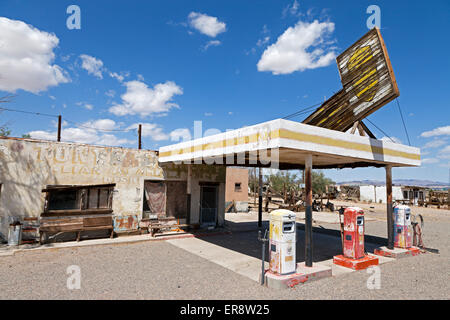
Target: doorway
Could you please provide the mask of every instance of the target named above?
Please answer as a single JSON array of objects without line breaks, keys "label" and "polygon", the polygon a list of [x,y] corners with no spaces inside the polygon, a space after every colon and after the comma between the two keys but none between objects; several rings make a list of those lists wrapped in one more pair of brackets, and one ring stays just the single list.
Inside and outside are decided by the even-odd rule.
[{"label": "doorway", "polygon": [[201,185],[200,204],[200,223],[203,227],[212,226],[216,226],[217,221],[218,203],[218,186],[214,185],[215,186],[209,185]]}]

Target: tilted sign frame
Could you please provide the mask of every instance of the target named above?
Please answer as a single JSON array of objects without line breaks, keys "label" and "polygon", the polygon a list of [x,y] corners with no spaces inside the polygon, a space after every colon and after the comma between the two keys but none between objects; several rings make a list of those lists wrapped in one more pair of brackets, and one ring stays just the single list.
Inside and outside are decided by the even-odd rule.
[{"label": "tilted sign frame", "polygon": [[360,121],[400,95],[385,44],[378,28],[373,28],[355,43],[336,58],[343,88],[326,101],[302,123],[323,127],[334,130],[346,131],[352,127],[355,122]]}]

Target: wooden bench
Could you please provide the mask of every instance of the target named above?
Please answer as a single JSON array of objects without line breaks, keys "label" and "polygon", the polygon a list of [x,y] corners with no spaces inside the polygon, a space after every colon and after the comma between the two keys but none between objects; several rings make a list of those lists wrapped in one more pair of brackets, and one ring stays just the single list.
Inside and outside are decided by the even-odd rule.
[{"label": "wooden bench", "polygon": [[107,216],[97,217],[59,217],[52,219],[45,218],[41,218],[39,230],[39,240],[40,244],[44,244],[47,233],[53,233],[60,234],[64,233],[71,232],[77,233],[77,241],[80,241],[81,232],[86,231],[107,230],[111,230],[110,238],[113,238],[114,234],[114,229],[111,215]]},{"label": "wooden bench", "polygon": [[[151,236],[154,237],[156,233],[165,230],[183,231],[182,228],[187,228],[192,226],[189,224],[181,224],[179,223],[179,219],[173,218],[167,217],[169,218],[159,218],[154,220],[150,222],[147,228]],[[176,220],[176,223],[172,223],[175,222]]]}]

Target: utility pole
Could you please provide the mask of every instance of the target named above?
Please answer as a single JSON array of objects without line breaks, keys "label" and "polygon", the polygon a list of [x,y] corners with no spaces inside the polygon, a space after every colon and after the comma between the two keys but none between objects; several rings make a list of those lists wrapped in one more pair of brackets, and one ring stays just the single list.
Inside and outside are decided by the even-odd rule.
[{"label": "utility pole", "polygon": [[141,137],[142,135],[142,126],[140,123],[138,126],[138,148],[139,150],[142,149]]},{"label": "utility pole", "polygon": [[57,137],[57,141],[60,142],[61,140],[61,131],[62,121],[62,117],[60,114],[58,117],[58,124]]}]

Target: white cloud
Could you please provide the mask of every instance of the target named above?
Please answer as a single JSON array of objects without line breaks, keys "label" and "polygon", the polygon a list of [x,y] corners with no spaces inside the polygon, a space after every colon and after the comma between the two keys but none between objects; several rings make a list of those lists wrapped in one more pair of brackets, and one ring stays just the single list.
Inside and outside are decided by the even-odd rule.
[{"label": "white cloud", "polygon": [[217,35],[226,31],[226,23],[219,21],[217,17],[209,16],[208,15],[196,12],[191,12],[188,16],[189,24],[191,27],[197,30],[201,33],[207,35],[211,37],[216,37]]},{"label": "white cloud", "polygon": [[107,96],[112,98],[115,96],[116,92],[113,90],[112,89],[108,90],[106,93],[105,91],[105,95],[107,95]]},{"label": "white cloud", "polygon": [[[117,124],[112,119],[100,119],[98,120],[94,120],[88,121],[74,127],[64,128],[67,123],[64,123],[61,133],[61,140],[79,143],[103,145],[114,146],[127,145],[135,143],[135,141],[121,138],[109,133],[102,133],[98,130],[112,130],[117,129]],[[57,137],[57,131],[31,131],[29,133],[32,138],[37,139],[50,140],[54,141]]]},{"label": "white cloud", "polygon": [[204,116],[212,116],[213,114],[214,113],[206,112],[205,111]]},{"label": "white cloud", "polygon": [[149,88],[145,83],[138,81],[130,81],[123,84],[127,87],[127,91],[121,96],[123,103],[114,105],[109,110],[110,112],[118,116],[131,115],[139,114],[143,117],[153,114],[160,114],[168,112],[171,109],[179,106],[171,101],[174,96],[183,94],[183,89],[171,81],[157,84],[153,88]]},{"label": "white cloud", "polygon": [[60,83],[68,83],[70,80],[66,72],[59,66],[52,63],[55,57],[53,50],[58,46],[59,40],[56,35],[42,31],[21,21],[0,17],[0,90],[10,92],[14,92],[20,89],[34,93],[38,93],[47,90],[47,87],[56,86]]},{"label": "white cloud", "polygon": [[98,130],[104,130],[108,131],[115,130],[119,129],[119,125],[113,120],[109,119],[99,119],[97,120],[91,120],[83,123],[82,126],[85,127],[90,128],[94,128]]},{"label": "white cloud", "polygon": [[439,161],[438,159],[434,158],[425,158],[420,161],[424,164],[431,164],[438,163]]},{"label": "white cloud", "polygon": [[425,149],[432,148],[437,148],[442,146],[446,144],[447,142],[446,140],[442,139],[435,139],[435,140],[428,142],[421,148]]},{"label": "white cloud", "polygon": [[124,78],[124,76],[119,74],[115,72],[109,72],[110,77],[117,79],[119,82],[123,82]]},{"label": "white cloud", "polygon": [[85,102],[77,102],[76,105],[84,108],[88,110],[92,110],[94,107],[93,105]]},{"label": "white cloud", "polygon": [[[150,137],[152,140],[157,141],[169,140],[169,135],[163,132],[163,128],[157,124],[153,123],[141,123],[142,127],[142,137]],[[130,130],[134,129],[137,129],[139,124],[136,123],[126,128]]]},{"label": "white cloud", "polygon": [[283,18],[284,16],[285,18],[288,13],[294,16],[300,15],[299,10],[300,5],[299,4],[297,0],[293,0],[295,1],[291,4],[293,5],[288,5],[283,9],[282,14]]},{"label": "white cloud", "polygon": [[388,142],[393,142],[398,144],[402,144],[402,142],[399,138],[395,137],[387,137],[385,136],[380,139],[380,140]]},{"label": "white cloud", "polygon": [[170,134],[170,140],[173,141],[180,141],[180,139],[183,141],[187,141],[191,140],[191,135],[190,131],[186,128],[181,128],[173,130]]},{"label": "white cloud", "polygon": [[209,47],[213,46],[217,46],[221,45],[221,42],[218,40],[210,40],[212,41],[208,41],[203,47],[203,50],[206,51]]},{"label": "white cloud", "polygon": [[258,71],[269,71],[276,75],[281,74],[287,74],[308,69],[312,69],[327,66],[335,59],[336,55],[334,51],[325,48],[324,38],[330,36],[334,30],[334,23],[330,22],[324,22],[320,23],[316,20],[310,23],[300,21],[293,27],[289,27],[282,35],[278,37],[277,42],[268,47],[262,55],[257,65]]},{"label": "white cloud", "polygon": [[86,70],[89,74],[91,74],[100,79],[103,79],[102,71],[103,69],[103,63],[101,60],[91,56],[84,54],[83,54],[79,56],[82,60],[82,64],[81,67]]},{"label": "white cloud", "polygon": [[449,126],[445,126],[436,128],[430,131],[423,132],[421,135],[421,137],[427,137],[425,138],[436,136],[446,135],[450,135],[450,124]]},{"label": "white cloud", "polygon": [[438,158],[445,159],[450,159],[450,145],[449,145],[444,148],[440,150],[439,151]]},{"label": "white cloud", "polygon": [[267,43],[269,42],[270,38],[271,37],[267,36],[262,39],[259,39],[256,44],[259,47],[263,46]]}]

